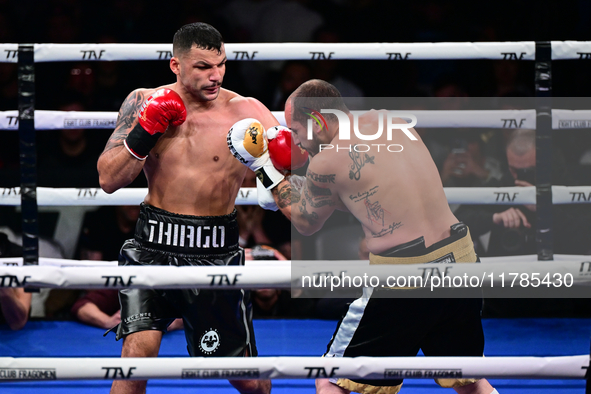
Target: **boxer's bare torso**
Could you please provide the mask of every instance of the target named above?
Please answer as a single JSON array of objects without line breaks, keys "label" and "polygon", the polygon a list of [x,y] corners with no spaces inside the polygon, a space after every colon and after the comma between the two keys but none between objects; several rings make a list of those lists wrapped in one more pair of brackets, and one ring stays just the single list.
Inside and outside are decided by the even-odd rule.
[{"label": "boxer's bare torso", "polygon": [[[129,184],[143,168],[148,182],[148,194],[145,199],[146,203],[171,212],[198,216],[227,214],[232,212],[235,200],[247,170],[232,155],[227,147],[226,136],[233,123],[244,118],[253,117],[261,120],[266,129],[278,124],[272,114],[258,100],[243,97],[226,89],[219,88],[219,94],[207,101],[189,92],[180,80],[175,83],[155,89],[137,89],[127,97],[120,110],[116,127],[99,160],[98,167],[101,186],[109,193]],[[176,91],[182,98],[187,110],[186,121],[178,127],[170,126],[144,161],[137,160],[126,150],[123,141],[136,124],[141,105],[150,95],[160,88],[167,88]],[[207,62],[217,66],[221,58],[225,63],[225,54],[214,55],[209,50],[193,49],[198,55],[203,53]]]},{"label": "boxer's bare torso", "polygon": [[[438,171],[426,147],[413,128],[409,129],[418,140],[412,141],[401,130],[394,130],[391,141],[387,141],[385,131],[379,140],[371,141],[360,140],[351,133],[351,140],[338,140],[338,133],[330,143],[334,148],[322,150],[311,159],[306,176],[305,185],[295,197],[292,189],[290,213],[292,222],[302,233],[311,233],[319,230],[325,221],[335,209],[350,211],[362,224],[366,237],[368,249],[375,254],[422,236],[428,246],[449,236],[451,225],[457,222],[447,203]],[[370,111],[359,118],[359,130],[366,135],[376,134],[379,111]],[[292,130],[300,137],[306,131],[300,123],[292,125]],[[278,194],[287,191],[288,183],[278,186]],[[399,152],[391,152],[386,148],[390,145],[392,151],[403,149]],[[352,148],[357,144],[359,153]],[[376,144],[382,144],[378,152]]]}]

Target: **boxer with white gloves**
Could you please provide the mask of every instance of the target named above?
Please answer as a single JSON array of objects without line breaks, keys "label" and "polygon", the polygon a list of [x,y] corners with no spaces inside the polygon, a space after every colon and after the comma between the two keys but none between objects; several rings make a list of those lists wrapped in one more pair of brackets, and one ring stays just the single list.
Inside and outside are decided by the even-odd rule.
[{"label": "boxer with white gloves", "polygon": [[276,211],[278,208],[270,191],[284,179],[284,174],[303,166],[308,161],[308,153],[293,145],[290,130],[283,126],[275,126],[265,131],[260,122],[252,118],[248,118],[235,123],[229,131],[227,139],[228,146],[233,155],[242,163],[254,171],[257,176],[257,195],[259,205],[265,209]]}]

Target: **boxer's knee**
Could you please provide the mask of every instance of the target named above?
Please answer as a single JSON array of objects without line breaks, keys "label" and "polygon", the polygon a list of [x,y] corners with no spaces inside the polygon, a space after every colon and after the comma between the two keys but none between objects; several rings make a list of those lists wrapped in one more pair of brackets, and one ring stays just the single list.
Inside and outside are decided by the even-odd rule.
[{"label": "boxer's knee", "polygon": [[121,356],[124,357],[156,357],[158,354],[163,332],[154,330],[149,330],[147,331],[142,331],[129,334],[124,339]]}]

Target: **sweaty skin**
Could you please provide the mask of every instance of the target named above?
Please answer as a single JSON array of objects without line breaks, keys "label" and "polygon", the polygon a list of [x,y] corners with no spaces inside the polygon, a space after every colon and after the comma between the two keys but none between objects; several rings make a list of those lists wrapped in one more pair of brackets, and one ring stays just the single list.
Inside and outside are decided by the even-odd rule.
[{"label": "sweaty skin", "polygon": [[[174,213],[201,216],[213,216],[229,214],[233,211],[236,197],[247,170],[240,162],[235,159],[227,148],[226,137],[230,128],[235,122],[248,117],[257,117],[266,129],[279,124],[267,108],[255,99],[242,97],[221,87],[225,69],[226,57],[223,45],[221,51],[200,49],[195,45],[186,53],[176,54],[170,61],[170,68],[177,77],[176,83],[159,87],[172,89],[179,94],[185,105],[187,113],[186,121],[178,127],[170,126],[151,151],[146,160],[142,161],[132,156],[122,143],[138,121],[138,115],[141,105],[156,89],[139,89],[132,92],[126,99],[121,107],[115,129],[98,161],[98,167],[100,185],[108,194],[130,184],[143,169],[148,182],[148,193],[144,201],[148,204]],[[157,357],[163,332],[153,330],[134,332],[125,338],[122,349],[122,357]],[[239,380],[229,382],[242,393],[269,393],[271,384],[268,380]],[[111,389],[111,393],[145,393],[147,381],[115,380]]]},{"label": "sweaty skin", "polygon": [[[230,214],[233,210],[235,199],[247,169],[231,155],[227,147],[226,134],[234,123],[246,117],[257,117],[266,129],[279,124],[265,106],[255,99],[242,97],[235,93],[220,87],[224,72],[226,56],[224,51],[220,54],[213,50],[206,50],[193,47],[188,55],[171,60],[171,68],[179,77],[176,83],[153,89],[137,89],[127,97],[120,110],[116,126],[98,162],[99,181],[105,192],[111,193],[131,183],[143,168],[148,182],[148,194],[145,199],[146,203],[171,212],[198,216]],[[187,120],[178,127],[170,126],[144,161],[136,160],[123,145],[123,141],[137,123],[137,116],[142,103],[158,88],[168,88],[178,92],[187,108]]]},{"label": "sweaty skin", "polygon": [[[338,140],[338,124],[330,124],[327,132],[314,125],[315,138],[311,141],[306,139],[307,128],[302,124],[291,120],[292,101],[286,103],[286,117],[295,142],[308,151],[311,157],[305,178],[292,176],[290,181],[286,179],[273,190],[274,197],[282,212],[289,218],[301,234],[310,235],[319,230],[335,209],[351,212],[361,223],[365,234],[369,251],[377,254],[395,246],[424,236],[426,247],[449,236],[451,225],[458,222],[448,205],[438,171],[426,147],[414,129],[408,129],[418,140],[412,141],[400,130],[394,129],[391,141],[387,140],[385,129],[380,139],[372,141],[361,140],[351,131],[351,140]],[[373,135],[378,128],[379,111],[371,111],[359,117],[359,128],[362,134]],[[388,152],[387,145],[399,144],[403,146],[402,152]],[[348,145],[364,144],[357,149],[361,152],[349,151]],[[335,148],[319,151],[320,144],[331,144]],[[391,146],[391,150],[400,150],[399,146]],[[393,123],[406,123],[402,118]],[[350,114],[351,126],[354,118]]]}]

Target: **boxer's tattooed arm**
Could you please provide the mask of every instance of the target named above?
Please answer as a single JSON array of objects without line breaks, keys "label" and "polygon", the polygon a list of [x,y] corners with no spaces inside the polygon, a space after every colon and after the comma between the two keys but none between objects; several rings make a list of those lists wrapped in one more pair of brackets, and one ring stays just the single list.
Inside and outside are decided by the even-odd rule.
[{"label": "boxer's tattooed arm", "polygon": [[374,160],[375,156],[370,156],[366,153],[362,154],[358,152],[353,151],[349,153],[349,155],[353,162],[350,166],[349,176],[351,180],[359,180],[361,175],[360,172],[361,170],[367,163],[374,164]]},{"label": "boxer's tattooed arm", "polygon": [[317,223],[318,218],[318,214],[315,212],[308,213],[306,206],[306,201],[304,198],[302,201],[301,199],[300,214],[301,212],[303,218],[311,225],[313,225]]},{"label": "boxer's tattooed arm", "polygon": [[289,206],[293,203],[298,203],[301,198],[301,190],[303,187],[304,182],[303,181],[304,177],[293,175],[285,177],[289,182],[272,189],[272,194],[278,197],[276,201],[279,208],[285,208]]},{"label": "boxer's tattooed arm", "polygon": [[114,131],[107,143],[104,152],[123,145],[123,142],[133,127],[137,119],[137,114],[141,105],[144,101],[145,97],[141,91],[134,91],[127,97],[122,105],[118,115],[117,123]]},{"label": "boxer's tattooed arm", "polygon": [[310,204],[313,208],[317,208],[328,205],[329,206],[335,205],[335,203],[332,199],[332,193],[330,189],[317,186],[308,178],[307,179],[306,187],[304,189],[304,195],[306,199]]}]

